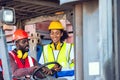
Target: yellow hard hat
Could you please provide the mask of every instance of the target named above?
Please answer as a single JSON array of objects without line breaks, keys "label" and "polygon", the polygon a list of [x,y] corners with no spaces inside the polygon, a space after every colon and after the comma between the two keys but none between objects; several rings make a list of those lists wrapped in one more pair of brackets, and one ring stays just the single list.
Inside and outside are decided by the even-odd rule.
[{"label": "yellow hard hat", "polygon": [[52,21],[49,26],[48,29],[48,30],[55,29],[64,29],[64,28],[60,22],[58,21]]}]

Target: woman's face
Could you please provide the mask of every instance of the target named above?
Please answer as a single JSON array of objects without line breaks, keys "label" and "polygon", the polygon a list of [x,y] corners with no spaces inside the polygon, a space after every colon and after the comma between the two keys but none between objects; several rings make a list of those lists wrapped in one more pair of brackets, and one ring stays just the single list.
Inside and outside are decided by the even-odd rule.
[{"label": "woman's face", "polygon": [[53,42],[54,43],[58,43],[59,42],[61,37],[62,37],[63,33],[59,30],[51,30],[50,32],[50,36]]}]

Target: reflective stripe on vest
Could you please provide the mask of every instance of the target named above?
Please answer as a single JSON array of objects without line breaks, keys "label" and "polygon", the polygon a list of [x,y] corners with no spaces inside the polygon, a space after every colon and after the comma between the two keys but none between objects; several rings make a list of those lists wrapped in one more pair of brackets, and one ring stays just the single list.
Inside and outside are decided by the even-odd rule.
[{"label": "reflective stripe on vest", "polygon": [[[68,68],[70,66],[68,62],[69,62],[70,53],[71,49],[72,45],[71,47],[72,44],[68,44],[64,42],[58,54],[57,59],[58,60],[55,60],[54,53],[53,54],[53,50],[50,45],[51,44],[46,45],[43,47],[43,51],[44,61],[45,63],[50,62],[56,61],[61,64],[63,68]],[[50,65],[47,67],[51,68],[55,65]]]}]

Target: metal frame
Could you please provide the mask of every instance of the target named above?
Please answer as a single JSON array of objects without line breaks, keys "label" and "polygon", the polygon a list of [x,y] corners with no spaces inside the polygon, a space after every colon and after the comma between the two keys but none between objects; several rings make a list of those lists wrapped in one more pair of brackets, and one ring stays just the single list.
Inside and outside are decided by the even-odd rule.
[{"label": "metal frame", "polygon": [[119,25],[120,27],[119,21],[120,23],[120,14],[119,16],[120,11],[119,6],[120,8],[120,0],[114,0],[113,3],[113,15],[114,29],[114,46],[115,60],[115,77],[116,79],[114,80],[120,80],[120,63],[119,59],[120,57],[120,48],[119,50],[120,46],[120,38],[119,40],[120,34],[120,29]]}]

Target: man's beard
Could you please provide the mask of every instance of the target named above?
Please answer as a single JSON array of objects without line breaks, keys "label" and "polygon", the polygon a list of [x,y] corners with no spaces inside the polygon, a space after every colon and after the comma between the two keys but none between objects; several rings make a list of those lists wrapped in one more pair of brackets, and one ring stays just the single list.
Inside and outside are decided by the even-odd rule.
[{"label": "man's beard", "polygon": [[28,52],[29,50],[29,46],[24,47],[24,48],[20,46],[20,50],[22,50],[22,52]]}]

